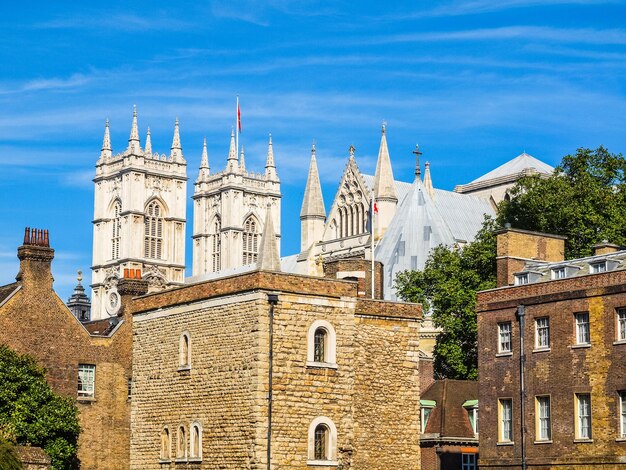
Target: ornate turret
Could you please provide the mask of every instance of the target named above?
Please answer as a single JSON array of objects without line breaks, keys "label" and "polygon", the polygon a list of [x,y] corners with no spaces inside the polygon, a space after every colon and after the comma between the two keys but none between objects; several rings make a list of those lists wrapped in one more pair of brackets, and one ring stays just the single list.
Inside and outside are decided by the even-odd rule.
[{"label": "ornate turret", "polygon": [[148,127],[147,131],[145,149],[144,148],[145,154],[146,156],[151,157],[152,155],[151,135],[150,128]]},{"label": "ornate turret", "polygon": [[205,181],[210,174],[210,170],[208,158],[208,153],[207,149],[206,136],[203,142],[203,147],[200,166],[199,172],[198,176],[197,181]]},{"label": "ornate turret", "polygon": [[138,125],[137,112],[136,105],[133,108],[133,115],[131,131],[128,143],[127,154],[141,155],[141,150],[138,129]]},{"label": "ornate turret", "polygon": [[77,274],[77,279],[78,283],[75,288],[73,293],[67,302],[67,306],[73,315],[81,322],[90,321],[91,317],[91,304],[90,300],[85,293],[85,290],[81,283],[82,279],[82,271],[79,270]]},{"label": "ornate turret", "polygon": [[112,150],[110,137],[109,122],[108,117],[105,123],[105,128],[103,141],[100,158],[110,158],[112,155]]},{"label": "ornate turret", "polygon": [[266,212],[266,214],[260,249],[258,255],[257,262],[257,266],[259,270],[280,271],[280,259],[271,211],[271,207],[268,205]]},{"label": "ornate turret", "polygon": [[423,180],[425,190],[427,191],[430,196],[434,199],[435,196],[434,189],[431,178],[430,167],[430,163],[426,161],[425,165],[424,178],[424,182]]},{"label": "ornate turret", "polygon": [[374,196],[378,210],[378,218],[375,225],[376,231],[376,238],[381,238],[393,218],[398,201],[388,148],[386,138],[386,127],[384,123],[382,126],[382,132],[374,181]]},{"label": "ornate turret", "polygon": [[322,239],[326,215],[321,187],[316,160],[316,153],[315,144],[313,144],[311,150],[311,157],[307,181],[304,194],[300,216],[301,222],[301,251],[305,251],[314,243]]},{"label": "ornate turret", "polygon": [[184,162],[184,159],[180,140],[179,129],[179,123],[178,118],[176,118],[173,138],[170,155],[170,160],[177,162]]},{"label": "ornate turret", "polygon": [[242,143],[241,147],[239,163],[239,169],[241,173],[245,173],[246,171],[245,162],[244,147]]},{"label": "ornate turret", "polygon": [[271,133],[269,136],[268,150],[265,169],[265,174],[267,179],[273,181],[279,181],[275,166],[272,139]]},{"label": "ornate turret", "polygon": [[239,168],[239,164],[238,163],[236,146],[234,128],[231,131],[231,138],[228,156],[226,168],[226,172],[237,172]]}]

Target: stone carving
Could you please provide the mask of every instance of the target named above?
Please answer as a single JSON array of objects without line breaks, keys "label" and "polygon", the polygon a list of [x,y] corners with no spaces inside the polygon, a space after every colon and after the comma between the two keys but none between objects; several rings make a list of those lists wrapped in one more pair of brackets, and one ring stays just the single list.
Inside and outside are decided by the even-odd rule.
[{"label": "stone carving", "polygon": [[148,285],[148,293],[159,291],[165,289],[168,283],[167,279],[165,275],[157,266],[153,265],[146,265],[143,272],[142,279],[147,281]]}]

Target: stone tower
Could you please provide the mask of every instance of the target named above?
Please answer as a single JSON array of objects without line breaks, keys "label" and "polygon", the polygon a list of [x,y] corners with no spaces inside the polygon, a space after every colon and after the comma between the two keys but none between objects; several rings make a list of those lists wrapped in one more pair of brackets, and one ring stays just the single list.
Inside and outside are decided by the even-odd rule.
[{"label": "stone tower", "polygon": [[96,164],[94,215],[92,283],[92,319],[96,320],[117,314],[120,304],[116,287],[118,278],[122,277],[125,269],[148,280],[153,289],[172,284],[182,284],[184,280],[185,264],[186,184],[186,164],[181,148],[178,119],[175,123],[173,140],[169,156],[153,153],[149,128],[147,133],[145,149],[140,148],[136,108],[133,113],[132,126],[127,148],[122,154],[113,155],[107,119],[101,155]]},{"label": "stone tower", "polygon": [[74,289],[73,293],[66,303],[67,307],[78,320],[82,322],[89,321],[91,318],[91,304],[90,300],[85,293],[85,290],[81,282],[83,278],[82,276],[82,272],[79,269],[77,279],[78,282]]},{"label": "stone tower", "polygon": [[193,276],[204,274],[256,263],[259,251],[266,218],[266,211],[270,210],[278,244],[280,240],[280,182],[275,167],[272,140],[270,135],[264,174],[246,170],[243,148],[238,159],[234,133],[231,132],[230,146],[225,170],[211,174],[205,140],[198,177],[195,183],[194,193]]}]

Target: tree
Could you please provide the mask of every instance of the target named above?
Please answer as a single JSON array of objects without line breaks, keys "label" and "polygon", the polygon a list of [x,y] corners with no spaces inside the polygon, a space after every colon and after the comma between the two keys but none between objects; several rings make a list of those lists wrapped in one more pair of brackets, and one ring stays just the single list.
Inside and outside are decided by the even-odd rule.
[{"label": "tree", "polygon": [[433,325],[443,330],[437,338],[434,350],[434,366],[436,377],[443,378],[477,380],[477,326],[475,310],[477,291],[493,288],[496,284],[496,248],[495,237],[493,233],[495,227],[493,219],[486,219],[474,241],[463,247],[453,247],[439,246],[432,251],[422,271],[406,271],[398,274],[395,280],[395,285],[400,297],[406,301],[422,303],[425,310],[432,311]]},{"label": "tree", "polygon": [[592,255],[593,246],[605,240],[620,245],[626,245],[626,161],[621,154],[617,155],[610,153],[601,146],[595,150],[581,148],[573,155],[565,156],[553,175],[547,178],[532,176],[522,178],[510,192],[510,200],[502,202],[499,207],[498,222],[501,226],[508,222],[515,228],[524,229],[567,236],[565,258],[577,258]]},{"label": "tree", "polygon": [[1,437],[0,438],[0,470],[22,470],[22,465],[17,456],[13,445],[9,442]]},{"label": "tree", "polygon": [[71,398],[56,395],[45,380],[45,371],[37,365],[34,359],[26,355],[19,355],[4,345],[0,345],[0,435],[6,436],[14,444],[39,446],[50,456],[53,470],[77,468],[77,441],[80,430],[78,419],[78,411]]}]

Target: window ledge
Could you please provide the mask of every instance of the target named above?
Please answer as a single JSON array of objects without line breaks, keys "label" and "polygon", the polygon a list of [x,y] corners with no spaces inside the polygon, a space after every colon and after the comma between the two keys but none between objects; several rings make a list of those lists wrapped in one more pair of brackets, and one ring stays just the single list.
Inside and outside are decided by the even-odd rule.
[{"label": "window ledge", "polygon": [[327,466],[325,467],[332,466],[338,466],[338,461],[334,460],[307,460],[307,465],[310,466]]},{"label": "window ledge", "polygon": [[579,439],[574,439],[573,443],[592,443],[594,442],[593,439],[583,438],[577,438]]},{"label": "window ledge", "polygon": [[94,397],[77,397],[77,401],[80,402],[87,403],[92,402],[96,402],[96,398]]},{"label": "window ledge", "polygon": [[513,446],[514,444],[514,442],[512,441],[504,441],[500,442],[498,442],[497,441],[496,446]]},{"label": "window ledge", "polygon": [[174,462],[178,464],[181,463],[187,463],[188,461],[189,460],[185,457],[180,457],[182,458],[176,458]]},{"label": "window ledge", "polygon": [[551,350],[551,348],[549,347],[540,347],[542,348],[537,348],[533,349],[532,353],[545,352],[550,352]]},{"label": "window ledge", "polygon": [[534,444],[551,444],[554,442],[551,440],[536,440],[535,439]]},{"label": "window ledge", "polygon": [[626,344],[626,339],[621,339],[623,340],[618,340],[613,342],[613,345],[617,345]]},{"label": "window ledge", "polygon": [[159,459],[159,463],[162,464],[167,464],[171,463],[171,459]]},{"label": "window ledge", "polygon": [[307,361],[306,363],[306,367],[309,368],[322,368],[333,369],[337,369],[337,364],[335,363],[315,362],[313,361]]},{"label": "window ledge", "polygon": [[177,368],[178,372],[187,372],[191,370],[191,365],[182,365]]},{"label": "window ledge", "polygon": [[202,462],[202,458],[200,457],[190,457],[188,460],[188,462],[193,463],[198,463]]},{"label": "window ledge", "polygon": [[625,437],[621,437],[616,439],[616,442],[626,442],[626,435]]},{"label": "window ledge", "polygon": [[509,352],[502,352],[496,353],[495,357],[508,357],[513,355],[512,351],[507,351]]},{"label": "window ledge", "polygon": [[589,343],[585,343],[581,344],[575,344],[571,345],[571,348],[574,349],[579,349],[590,348],[591,346],[591,344]]}]

